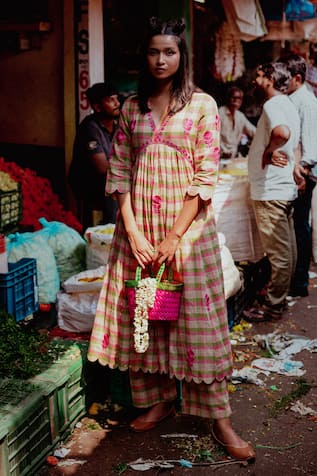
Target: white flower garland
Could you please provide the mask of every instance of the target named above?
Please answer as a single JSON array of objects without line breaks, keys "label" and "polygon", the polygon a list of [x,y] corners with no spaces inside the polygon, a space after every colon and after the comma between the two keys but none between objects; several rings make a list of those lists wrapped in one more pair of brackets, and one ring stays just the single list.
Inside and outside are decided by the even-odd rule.
[{"label": "white flower garland", "polygon": [[228,22],[223,22],[223,23],[216,33],[215,61],[216,73],[217,77],[224,82],[228,82],[233,81],[242,76],[245,70],[243,50],[240,38],[234,30],[232,30]]},{"label": "white flower garland", "polygon": [[153,308],[155,300],[157,285],[157,279],[148,277],[140,280],[137,285],[136,292],[136,306],[134,314],[134,348],[137,353],[144,353],[148,348],[149,344],[148,321],[148,312],[150,308]]}]

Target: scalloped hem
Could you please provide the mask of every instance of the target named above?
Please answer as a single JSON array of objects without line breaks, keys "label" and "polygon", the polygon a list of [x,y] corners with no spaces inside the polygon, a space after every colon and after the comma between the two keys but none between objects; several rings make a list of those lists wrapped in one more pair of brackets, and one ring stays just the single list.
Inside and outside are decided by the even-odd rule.
[{"label": "scalloped hem", "polygon": [[205,203],[211,202],[212,198],[212,195],[210,191],[210,189],[208,186],[208,190],[204,191],[202,187],[195,186],[191,186],[186,192],[188,196],[192,197],[199,196],[203,202],[207,202]]},{"label": "scalloped hem", "polygon": [[117,194],[115,193],[122,194],[123,194],[131,192],[131,188],[130,187],[127,189],[117,188],[112,191],[107,191],[106,189],[106,196],[112,196],[110,197],[114,198],[113,195]]},{"label": "scalloped hem", "polygon": [[205,378],[201,377],[189,377],[184,374],[170,373],[166,371],[159,371],[159,369],[145,369],[141,367],[133,367],[126,365],[111,365],[107,362],[97,357],[88,357],[89,362],[94,362],[98,361],[102,366],[108,366],[112,370],[117,369],[124,372],[125,371],[130,370],[134,372],[143,371],[141,372],[153,374],[155,373],[166,374],[172,379],[174,378],[180,381],[184,380],[188,383],[192,382],[196,384],[202,384],[211,385],[214,381],[221,382],[226,379],[232,374],[232,370],[225,371],[219,375],[214,374]]}]

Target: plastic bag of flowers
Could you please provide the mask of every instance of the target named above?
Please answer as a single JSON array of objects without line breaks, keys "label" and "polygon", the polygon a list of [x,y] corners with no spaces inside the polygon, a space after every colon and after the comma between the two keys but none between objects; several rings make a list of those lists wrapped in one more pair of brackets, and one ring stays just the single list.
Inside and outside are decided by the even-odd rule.
[{"label": "plastic bag of flowers", "polygon": [[6,246],[8,257],[8,262],[14,263],[23,258],[32,258],[36,259],[37,267],[37,274],[39,297],[39,303],[55,303],[56,299],[56,295],[60,288],[60,284],[56,261],[52,250],[45,239],[36,233],[26,232],[28,233],[18,233],[7,235]]},{"label": "plastic bag of flowers", "polygon": [[51,248],[55,256],[60,282],[63,282],[72,276],[86,269],[86,242],[77,231],[61,222],[53,221],[49,222],[43,217],[38,220],[44,229],[34,232],[43,237]]}]

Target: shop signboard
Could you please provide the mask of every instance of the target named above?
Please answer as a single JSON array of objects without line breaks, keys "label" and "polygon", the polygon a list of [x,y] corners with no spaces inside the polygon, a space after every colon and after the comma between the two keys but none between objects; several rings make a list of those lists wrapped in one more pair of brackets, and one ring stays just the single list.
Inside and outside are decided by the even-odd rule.
[{"label": "shop signboard", "polygon": [[89,36],[88,13],[88,8],[89,0],[74,0],[75,14],[75,46],[76,52],[75,56],[76,68],[77,99],[76,104],[76,115],[79,124],[90,111],[90,106],[86,94],[86,92],[89,86]]}]

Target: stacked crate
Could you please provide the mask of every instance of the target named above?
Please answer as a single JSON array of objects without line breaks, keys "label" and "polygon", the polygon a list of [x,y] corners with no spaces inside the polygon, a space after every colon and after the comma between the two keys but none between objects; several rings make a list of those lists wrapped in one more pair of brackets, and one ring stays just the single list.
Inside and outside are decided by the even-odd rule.
[{"label": "stacked crate", "polygon": [[85,383],[83,377],[84,368],[88,344],[69,341],[63,341],[63,346],[68,345],[66,351],[51,365],[41,373],[28,381],[8,379],[0,381],[0,476],[29,476],[44,463],[46,457],[59,442],[65,438],[86,411],[85,400]]},{"label": "stacked crate", "polygon": [[39,306],[38,297],[37,272],[36,260],[32,258],[23,258],[17,262],[8,264],[8,273],[0,273],[0,306],[4,308],[8,314],[15,316],[16,321],[20,321],[30,316],[37,311]]},{"label": "stacked crate", "polygon": [[252,262],[238,262],[236,264],[243,278],[243,283],[241,289],[233,296],[227,300],[227,305],[228,323],[230,329],[243,318],[243,311],[253,304],[257,300],[261,299],[260,292],[266,285],[270,277],[270,265],[268,260],[266,257],[254,263]]},{"label": "stacked crate", "polygon": [[28,476],[33,473],[33,469],[42,463],[46,456],[57,442],[57,438],[54,439],[51,433],[49,401],[44,396],[40,388],[26,382],[21,387],[21,382],[12,379],[0,382],[0,476]]},{"label": "stacked crate", "polygon": [[16,188],[13,190],[9,190],[5,191],[0,189],[0,232],[12,232],[19,223],[22,217],[22,201],[21,188],[20,184],[16,184]]}]

